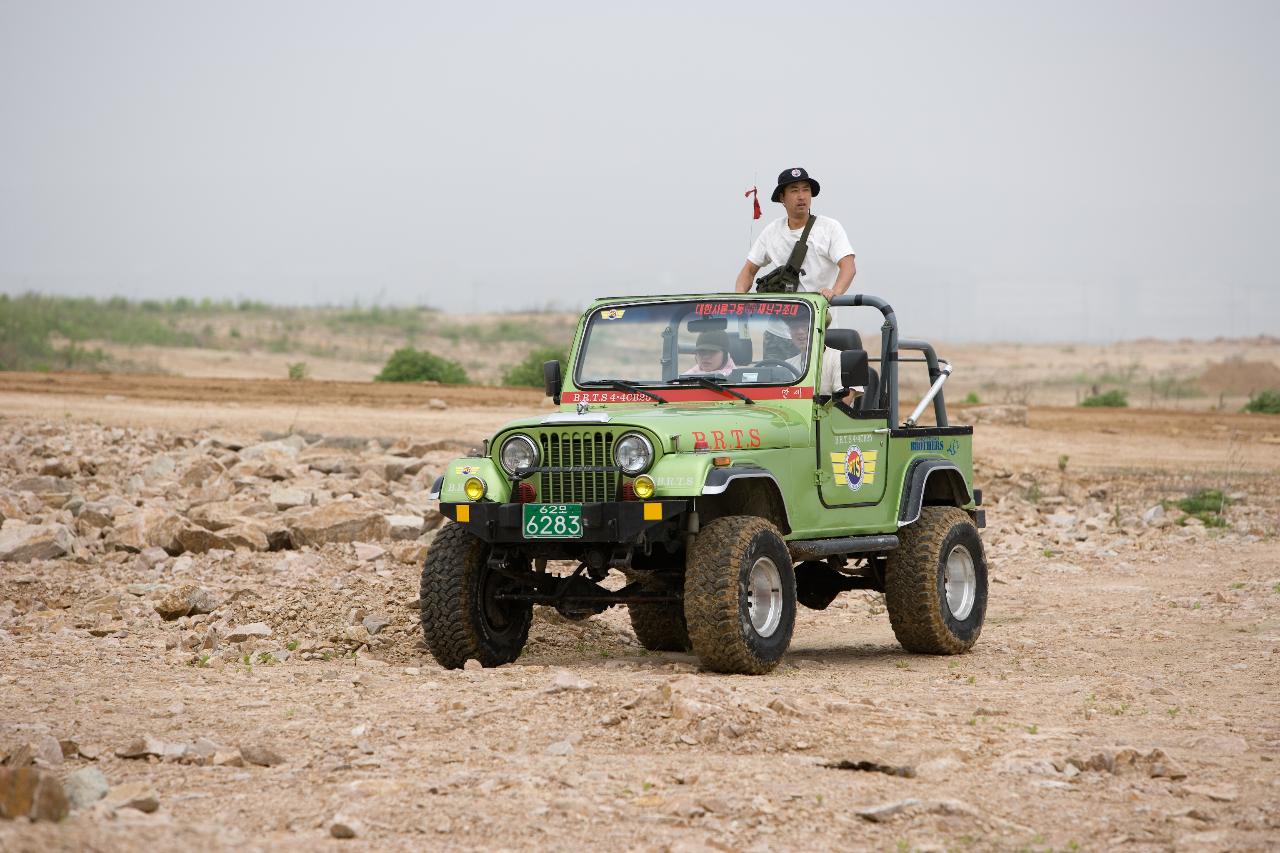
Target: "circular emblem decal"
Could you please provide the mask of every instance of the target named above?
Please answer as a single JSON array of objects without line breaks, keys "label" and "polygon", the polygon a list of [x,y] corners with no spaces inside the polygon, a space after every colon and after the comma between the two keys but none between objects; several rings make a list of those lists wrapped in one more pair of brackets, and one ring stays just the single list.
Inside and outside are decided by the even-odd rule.
[{"label": "circular emblem decal", "polygon": [[862,454],[859,447],[855,445],[850,447],[845,458],[845,471],[848,485],[851,490],[857,491],[863,483],[864,477],[864,463]]},{"label": "circular emblem decal", "polygon": [[801,169],[795,168],[791,170],[791,175],[794,177],[799,177],[802,173]]}]

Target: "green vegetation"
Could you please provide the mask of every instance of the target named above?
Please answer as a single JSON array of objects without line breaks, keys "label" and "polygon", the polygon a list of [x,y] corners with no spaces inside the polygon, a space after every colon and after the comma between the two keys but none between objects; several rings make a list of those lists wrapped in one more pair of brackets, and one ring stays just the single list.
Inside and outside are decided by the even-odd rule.
[{"label": "green vegetation", "polygon": [[1246,412],[1272,414],[1280,414],[1280,391],[1272,390],[1265,390],[1252,397],[1242,410]]},{"label": "green vegetation", "polygon": [[1128,407],[1127,392],[1120,389],[1114,389],[1104,393],[1092,395],[1081,401],[1080,405],[1084,407]]},{"label": "green vegetation", "polygon": [[502,380],[504,385],[515,386],[544,387],[543,363],[554,360],[561,362],[562,366],[568,363],[568,352],[566,348],[546,347],[534,350],[521,362],[513,367],[505,373]]},{"label": "green vegetation", "polygon": [[1204,523],[1206,527],[1224,527],[1228,525],[1221,515],[1230,501],[1219,489],[1200,489],[1183,499],[1176,501],[1175,505],[1190,517],[1195,517]]},{"label": "green vegetation", "polygon": [[468,384],[468,378],[464,369],[456,362],[410,347],[405,347],[395,351],[385,364],[381,372],[375,377],[375,381],[406,382],[434,381],[446,384]]},{"label": "green vegetation", "polygon": [[287,364],[288,377],[290,380],[299,381],[306,379],[308,376],[308,368],[306,362],[296,362]]},{"label": "green vegetation", "polygon": [[[93,368],[108,359],[100,349],[90,351],[80,346],[79,341],[102,340],[128,345],[193,346],[200,344],[199,336],[177,328],[177,303],[184,303],[187,310],[196,310],[190,299],[166,303],[149,300],[135,304],[118,297],[103,301],[87,298],[60,298],[28,294],[16,297],[0,294],[0,370],[40,370]],[[68,342],[59,347],[52,338],[63,338]]]},{"label": "green vegetation", "polygon": [[411,340],[426,329],[428,324],[436,320],[437,310],[424,306],[406,308],[373,306],[365,310],[354,304],[353,307],[325,320],[331,328],[350,330],[358,328],[379,329],[395,332],[405,336]]},{"label": "green vegetation", "polygon": [[965,404],[980,404],[981,402],[978,394],[971,390],[966,396],[964,400]]}]

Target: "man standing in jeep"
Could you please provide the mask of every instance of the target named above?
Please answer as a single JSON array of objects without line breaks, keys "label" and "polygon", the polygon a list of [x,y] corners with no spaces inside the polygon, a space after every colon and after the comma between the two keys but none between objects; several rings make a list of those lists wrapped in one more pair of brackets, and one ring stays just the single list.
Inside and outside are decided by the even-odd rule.
[{"label": "man standing in jeep", "polygon": [[[782,265],[786,263],[810,218],[811,200],[820,193],[820,185],[801,167],[783,170],[770,200],[784,205],[787,216],[774,221],[764,228],[752,247],[735,283],[736,292],[750,292],[758,271],[767,264]],[[828,300],[845,293],[849,288],[856,273],[855,256],[844,228],[836,220],[823,216],[816,216],[807,241],[809,246],[800,270],[800,289],[823,294]]]}]

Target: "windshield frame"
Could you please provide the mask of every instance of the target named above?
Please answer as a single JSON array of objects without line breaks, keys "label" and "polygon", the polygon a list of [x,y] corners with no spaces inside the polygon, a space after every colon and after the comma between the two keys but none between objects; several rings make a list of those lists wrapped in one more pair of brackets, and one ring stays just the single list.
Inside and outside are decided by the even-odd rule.
[{"label": "windshield frame", "polygon": [[[684,298],[614,302],[599,305],[589,311],[583,323],[582,331],[574,357],[572,380],[577,389],[589,389],[601,387],[603,379],[582,379],[581,372],[588,343],[595,325],[600,322],[605,312],[644,306],[670,306],[745,302],[798,304],[809,311],[809,348],[806,354],[805,371],[793,381],[724,383],[725,387],[738,388],[774,388],[807,385],[806,380],[812,372],[815,360],[814,349],[816,341],[815,330],[818,314],[818,306],[808,300],[784,294],[770,294],[768,298],[760,298],[750,294],[724,294],[712,296],[691,296]],[[613,377],[622,379],[639,388],[667,388],[676,387],[674,383],[667,381],[640,381],[627,377]]]}]

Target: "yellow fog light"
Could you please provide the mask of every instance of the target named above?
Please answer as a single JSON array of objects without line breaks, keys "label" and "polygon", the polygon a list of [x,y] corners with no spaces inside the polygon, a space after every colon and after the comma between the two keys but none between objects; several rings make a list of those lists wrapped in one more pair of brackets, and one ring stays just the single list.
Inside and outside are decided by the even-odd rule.
[{"label": "yellow fog light", "polygon": [[656,487],[652,478],[647,475],[643,475],[633,480],[633,487],[635,495],[642,500],[651,497],[656,492]]},{"label": "yellow fog light", "polygon": [[484,497],[488,488],[485,483],[480,477],[468,477],[464,484],[464,492],[469,500],[473,501],[477,501]]}]

